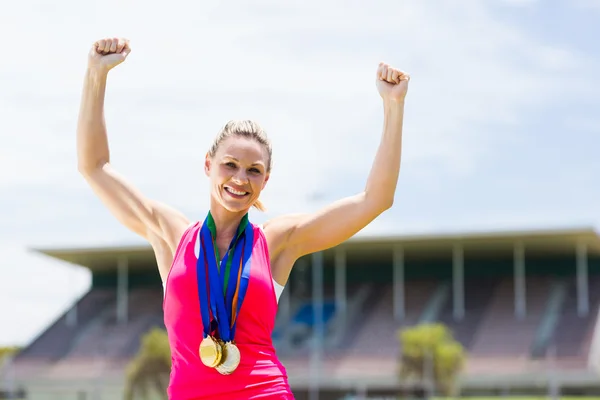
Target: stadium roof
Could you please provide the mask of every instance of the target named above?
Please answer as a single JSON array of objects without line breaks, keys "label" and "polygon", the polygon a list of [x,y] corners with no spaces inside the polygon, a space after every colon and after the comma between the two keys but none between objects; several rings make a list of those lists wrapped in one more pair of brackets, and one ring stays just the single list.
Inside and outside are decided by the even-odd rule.
[{"label": "stadium roof", "polygon": [[[587,247],[588,255],[600,256],[600,237],[593,228],[584,228],[507,231],[418,235],[368,236],[357,235],[340,245],[353,257],[365,257],[371,260],[375,258],[391,259],[391,249],[396,245],[402,246],[407,257],[422,258],[444,258],[451,257],[453,246],[458,245],[462,246],[466,257],[473,256],[512,256],[514,247],[518,243],[524,244],[527,256],[574,256],[578,243],[584,243]],[[147,268],[151,265],[156,265],[155,257],[152,249],[149,245],[111,247],[46,249],[38,248],[31,250],[51,257],[95,270],[114,269],[120,258],[125,257],[128,261],[129,268]]]}]

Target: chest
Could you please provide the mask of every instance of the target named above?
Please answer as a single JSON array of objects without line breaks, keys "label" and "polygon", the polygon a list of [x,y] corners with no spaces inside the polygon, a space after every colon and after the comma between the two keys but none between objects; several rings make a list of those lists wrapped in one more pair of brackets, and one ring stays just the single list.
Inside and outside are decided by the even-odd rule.
[{"label": "chest", "polygon": [[221,264],[225,256],[229,249],[230,241],[231,240],[218,239],[216,242],[217,255],[219,264],[220,262]]},{"label": "chest", "polygon": [[[167,281],[166,290],[169,300],[175,302],[180,307],[191,307],[198,308],[198,273],[203,271],[203,265],[198,265],[198,258],[200,254],[198,234],[190,234],[185,244],[175,256],[172,268]],[[265,236],[259,236],[255,238],[252,248],[246,294],[244,302],[244,309],[259,307],[275,302],[274,289],[266,245]],[[219,258],[223,257],[228,248],[229,244],[224,247],[223,254],[219,253]]]}]

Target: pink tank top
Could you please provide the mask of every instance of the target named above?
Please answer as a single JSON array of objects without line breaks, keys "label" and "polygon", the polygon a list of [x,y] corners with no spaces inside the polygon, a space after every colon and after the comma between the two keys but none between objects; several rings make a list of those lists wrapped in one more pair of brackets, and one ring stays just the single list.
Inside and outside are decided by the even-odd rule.
[{"label": "pink tank top", "polygon": [[235,340],[241,353],[241,362],[235,372],[228,376],[222,375],[214,369],[205,366],[199,358],[199,346],[203,336],[203,328],[198,297],[196,265],[198,254],[195,248],[202,222],[197,222],[187,229],[180,240],[165,287],[165,294],[163,306],[165,323],[168,333],[171,351],[172,365],[168,395],[170,400],[189,400],[212,399],[216,400],[265,399],[277,399],[286,400],[294,398],[290,389],[285,368],[279,361],[272,343],[271,333],[274,327],[277,308],[277,302],[271,274],[268,247],[263,231],[253,224],[254,240],[250,277],[246,295],[238,316]]}]

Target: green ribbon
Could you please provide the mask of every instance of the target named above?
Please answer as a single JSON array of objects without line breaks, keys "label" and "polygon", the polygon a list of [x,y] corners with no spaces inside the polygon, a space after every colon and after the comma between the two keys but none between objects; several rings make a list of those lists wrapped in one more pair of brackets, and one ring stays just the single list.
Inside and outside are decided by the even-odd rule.
[{"label": "green ribbon", "polygon": [[[227,286],[229,279],[233,257],[233,252],[237,245],[238,240],[243,233],[248,223],[249,223],[248,214],[245,214],[238,227],[236,236],[233,239],[227,251],[225,270],[225,274],[223,282],[223,287],[224,295],[226,294]],[[221,263],[219,251],[216,241],[217,235],[216,229],[216,225],[211,213],[209,211],[207,219],[207,225],[211,233],[213,245],[215,250],[216,259],[216,263],[219,268],[220,273]]]}]

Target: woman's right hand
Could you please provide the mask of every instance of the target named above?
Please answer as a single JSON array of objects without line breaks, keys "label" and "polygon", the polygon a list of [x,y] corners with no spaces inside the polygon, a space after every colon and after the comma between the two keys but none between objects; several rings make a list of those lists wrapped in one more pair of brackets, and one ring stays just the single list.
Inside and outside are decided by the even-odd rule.
[{"label": "woman's right hand", "polygon": [[130,53],[131,51],[128,40],[123,38],[107,38],[96,41],[93,45],[89,53],[88,60],[88,67],[90,68],[103,70],[107,72],[124,61]]}]

